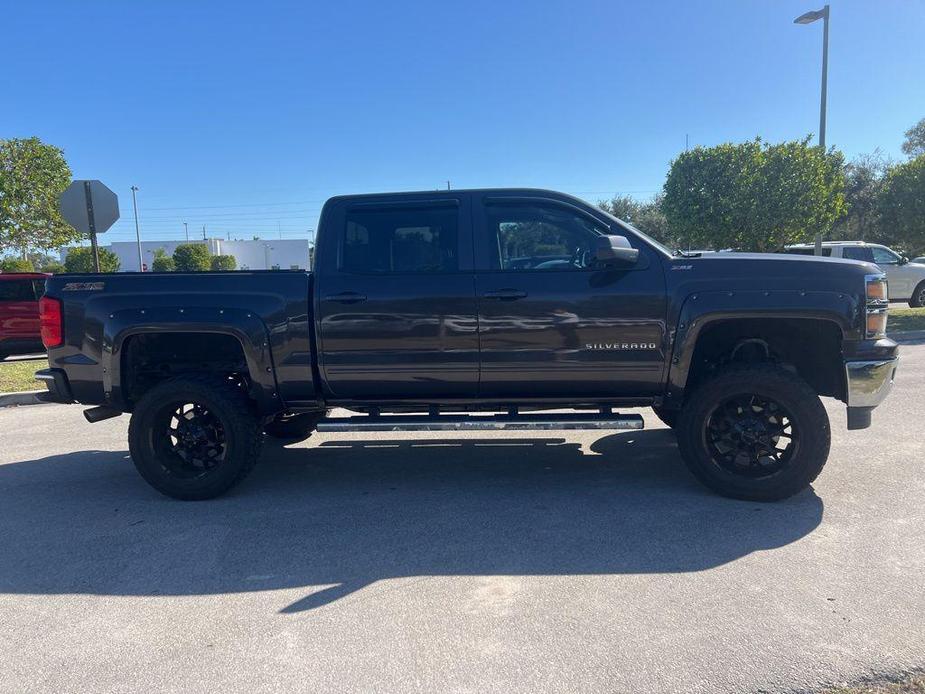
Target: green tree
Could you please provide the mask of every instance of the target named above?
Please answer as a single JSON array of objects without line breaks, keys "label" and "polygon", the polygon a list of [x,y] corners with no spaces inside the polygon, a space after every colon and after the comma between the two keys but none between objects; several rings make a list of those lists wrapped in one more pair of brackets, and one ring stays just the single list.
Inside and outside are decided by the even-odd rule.
[{"label": "green tree", "polygon": [[662,209],[663,195],[659,194],[649,201],[640,202],[627,195],[616,195],[611,200],[599,202],[597,206],[621,220],[629,223],[646,234],[671,247],[680,245],[676,236],[672,231]]},{"label": "green tree", "polygon": [[889,242],[889,232],[881,227],[877,203],[885,178],[893,163],[878,150],[871,154],[859,156],[845,166],[845,197],[847,208],[847,214],[835,224],[829,235],[830,238],[842,240],[863,240]]},{"label": "green tree", "polygon": [[211,270],[216,271],[234,271],[237,267],[236,258],[232,255],[215,255],[211,257]]},{"label": "green tree", "polygon": [[35,268],[30,260],[12,257],[6,257],[1,259],[0,260],[0,272],[5,273],[11,273],[34,272]]},{"label": "green tree", "polygon": [[662,207],[670,227],[689,245],[718,249],[727,248],[765,252],[778,250],[787,244],[811,240],[818,233],[828,233],[835,221],[845,213],[843,159],[840,152],[809,146],[809,137],[802,140],[770,145],[758,139],[740,144],[725,144],[709,148],[699,147],[683,153],[672,163],[664,188],[665,194]]},{"label": "green tree", "polygon": [[179,244],[174,251],[173,258],[177,271],[182,272],[209,271],[211,267],[209,250],[206,245],[197,243]]},{"label": "green tree", "polygon": [[[67,272],[76,273],[95,273],[91,247],[77,247],[69,250],[64,261],[64,266]],[[117,255],[108,249],[99,247],[100,270],[105,273],[114,273],[120,269],[121,264]]]},{"label": "green tree", "polygon": [[15,249],[24,259],[29,248],[48,250],[79,241],[82,235],[63,220],[58,210],[57,198],[70,182],[71,172],[61,150],[33,137],[25,139],[0,139],[0,250]]},{"label": "green tree", "polygon": [[152,265],[152,270],[155,272],[174,272],[176,269],[176,265],[173,257],[167,255],[165,250],[163,248],[159,248],[154,251]]},{"label": "green tree", "polygon": [[910,256],[922,254],[925,250],[925,153],[910,161],[894,167],[885,178],[883,190],[878,199],[877,205],[883,229],[890,229],[892,238],[891,243],[903,248]]},{"label": "green tree", "polygon": [[61,262],[57,261],[51,261],[38,268],[40,272],[48,273],[53,274],[58,274],[66,272],[66,268]]},{"label": "green tree", "polygon": [[906,154],[913,158],[925,154],[925,117],[904,133],[905,139],[902,145],[902,151]]}]

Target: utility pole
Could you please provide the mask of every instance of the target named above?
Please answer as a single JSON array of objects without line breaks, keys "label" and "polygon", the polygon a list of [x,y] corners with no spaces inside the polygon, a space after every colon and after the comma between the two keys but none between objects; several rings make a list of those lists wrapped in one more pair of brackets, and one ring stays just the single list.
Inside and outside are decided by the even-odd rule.
[{"label": "utility pole", "polygon": [[450,184],[450,180],[447,180],[447,190],[450,190],[451,188]]},{"label": "utility pole", "polygon": [[202,228],[203,240],[207,240],[206,231],[206,227],[204,224]]},{"label": "utility pole", "polygon": [[184,222],[183,224],[184,226],[186,241],[189,242],[189,238],[188,223]]},{"label": "utility pole", "polygon": [[134,217],[136,232],[136,239],[139,268],[139,272],[144,272],[144,267],[140,237],[138,214],[137,208],[136,193],[139,189],[137,186],[132,185],[131,187],[133,202]]}]

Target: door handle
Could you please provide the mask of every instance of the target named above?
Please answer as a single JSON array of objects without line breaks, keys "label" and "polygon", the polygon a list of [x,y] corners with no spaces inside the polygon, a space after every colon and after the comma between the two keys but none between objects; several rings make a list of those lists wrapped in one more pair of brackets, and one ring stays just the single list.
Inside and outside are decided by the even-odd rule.
[{"label": "door handle", "polygon": [[527,292],[515,289],[505,288],[506,289],[490,290],[485,292],[481,297],[488,299],[505,300],[510,301],[525,298],[528,296]]},{"label": "door handle", "polygon": [[355,292],[348,291],[326,296],[325,295],[324,300],[333,302],[349,304],[362,302],[367,300],[366,295]]}]

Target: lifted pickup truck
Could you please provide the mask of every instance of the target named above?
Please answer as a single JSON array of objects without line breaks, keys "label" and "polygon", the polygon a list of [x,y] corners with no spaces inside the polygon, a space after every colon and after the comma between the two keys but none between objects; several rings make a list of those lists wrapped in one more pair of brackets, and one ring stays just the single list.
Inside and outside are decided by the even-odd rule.
[{"label": "lifted pickup truck", "polygon": [[[769,254],[675,255],[631,226],[571,196],[543,190],[506,189],[343,196],[330,199],[322,209],[314,272],[275,272],[61,275],[49,279],[41,307],[42,332],[52,368],[38,372],[53,401],[96,406],[84,413],[91,422],[128,412],[130,456],[143,478],[165,495],[183,499],[215,498],[241,481],[255,465],[264,436],[304,440],[311,432],[608,429],[642,428],[641,415],[618,413],[618,408],[648,406],[675,431],[683,459],[699,480],[722,495],[755,500],[778,500],[806,488],[823,469],[830,447],[830,426],[820,395],[846,402],[848,429],[863,429],[892,386],[898,346],[885,337],[887,285],[883,274],[871,263]],[[334,407],[353,411],[349,416],[329,416]]]}]

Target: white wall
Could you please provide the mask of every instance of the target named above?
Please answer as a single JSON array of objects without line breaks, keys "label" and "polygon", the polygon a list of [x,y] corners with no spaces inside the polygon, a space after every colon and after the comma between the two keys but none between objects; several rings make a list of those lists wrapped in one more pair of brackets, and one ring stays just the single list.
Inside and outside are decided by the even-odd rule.
[{"label": "white wall", "polygon": [[[190,241],[190,243],[206,243],[212,255],[233,255],[236,259],[238,269],[262,270],[277,267],[281,269],[309,269],[309,241],[305,239],[263,240],[239,240],[209,239],[205,241]],[[122,271],[139,271],[137,245],[135,241],[114,242],[106,247],[118,256]],[[143,241],[141,245],[143,261],[151,271],[155,251],[162,248],[168,256],[172,255],[177,246],[188,242],[173,241]],[[69,249],[64,249],[61,254],[62,262],[65,258]]]}]

